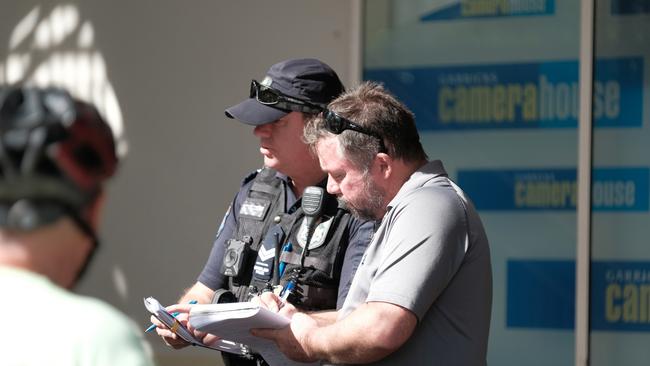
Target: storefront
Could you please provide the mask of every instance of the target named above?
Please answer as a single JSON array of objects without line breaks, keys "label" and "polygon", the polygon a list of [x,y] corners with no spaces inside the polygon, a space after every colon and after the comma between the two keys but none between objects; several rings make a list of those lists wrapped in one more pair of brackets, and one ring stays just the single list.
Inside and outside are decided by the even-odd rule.
[{"label": "storefront", "polygon": [[650,131],[649,120],[650,0],[565,1],[547,0],[467,0],[409,1],[373,0],[363,2],[362,79],[380,81],[414,111],[428,156],[443,160],[452,178],[472,197],[484,220],[491,243],[494,278],[494,297],[488,360],[490,365],[645,365],[650,355],[650,269],[649,223]]}]

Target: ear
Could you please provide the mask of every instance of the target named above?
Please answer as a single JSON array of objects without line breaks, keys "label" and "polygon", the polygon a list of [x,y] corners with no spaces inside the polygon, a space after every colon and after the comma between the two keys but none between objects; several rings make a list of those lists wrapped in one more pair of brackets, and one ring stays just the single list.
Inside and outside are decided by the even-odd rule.
[{"label": "ear", "polygon": [[384,179],[388,179],[393,173],[393,160],[388,154],[382,153],[378,153],[375,158],[375,163],[381,175]]}]

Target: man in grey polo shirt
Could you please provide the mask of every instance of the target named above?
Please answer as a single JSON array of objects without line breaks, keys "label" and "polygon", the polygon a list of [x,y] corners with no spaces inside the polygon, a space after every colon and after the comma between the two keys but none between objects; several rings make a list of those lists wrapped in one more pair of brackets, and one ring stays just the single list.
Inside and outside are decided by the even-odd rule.
[{"label": "man in grey polo shirt", "polygon": [[480,218],[466,195],[448,177],[440,160],[428,162],[420,142],[413,115],[407,108],[377,84],[366,83],[332,101],[327,112],[304,132],[306,139],[316,148],[322,169],[328,173],[328,191],[338,196],[355,215],[381,221],[357,271],[342,309],[335,313],[304,314],[268,293],[259,299],[267,307],[292,317],[291,326],[278,330],[254,330],[254,334],[274,340],[282,352],[299,361],[321,360],[344,364],[372,363],[392,365],[485,365],[491,312],[492,282],[489,246]]}]

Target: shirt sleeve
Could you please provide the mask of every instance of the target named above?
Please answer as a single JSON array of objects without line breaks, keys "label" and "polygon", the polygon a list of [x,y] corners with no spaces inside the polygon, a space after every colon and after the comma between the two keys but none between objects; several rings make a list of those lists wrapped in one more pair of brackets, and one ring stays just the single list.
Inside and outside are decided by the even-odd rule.
[{"label": "shirt sleeve", "polygon": [[420,319],[445,289],[461,265],[468,244],[467,223],[464,206],[459,197],[434,189],[422,189],[404,199],[402,203],[392,208],[388,218],[388,228],[380,245],[385,246],[377,270],[370,286],[367,301],[381,301],[395,304],[410,310]]},{"label": "shirt sleeve", "polygon": [[212,290],[214,290],[227,287],[228,279],[220,271],[227,241],[235,236],[237,228],[237,214],[252,184],[251,182],[243,185],[231,204],[222,220],[221,224],[218,230],[208,259],[203,269],[197,280]]},{"label": "shirt sleeve", "polygon": [[337,310],[341,308],[349,291],[352,280],[359,265],[362,257],[372,238],[374,230],[375,222],[370,220],[366,221],[362,221],[353,217],[348,223],[349,235],[349,243],[344,257],[344,261],[342,265],[339,283],[337,302]]}]

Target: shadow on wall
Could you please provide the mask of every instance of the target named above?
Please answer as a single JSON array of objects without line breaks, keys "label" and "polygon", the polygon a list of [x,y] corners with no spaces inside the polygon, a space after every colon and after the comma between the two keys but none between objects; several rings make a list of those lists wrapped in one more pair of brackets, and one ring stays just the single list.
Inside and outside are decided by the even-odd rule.
[{"label": "shadow on wall", "polygon": [[0,84],[11,84],[21,82],[39,86],[58,86],[66,88],[77,98],[91,102],[96,105],[113,129],[118,146],[118,154],[123,157],[129,150],[124,136],[123,120],[121,110],[113,88],[107,76],[105,61],[101,53],[94,45],[94,29],[91,22],[83,19],[75,5],[58,5],[48,7],[36,6],[17,23],[6,43],[9,47],[6,60],[0,60]]},{"label": "shadow on wall", "polygon": [[[92,23],[83,19],[77,7],[73,5],[51,5],[49,6],[36,6],[30,11],[15,25],[8,39],[4,43],[9,45],[6,60],[0,60],[0,84],[22,83],[44,87],[51,86],[63,87],[76,97],[94,104],[100,111],[112,128],[120,157],[124,157],[128,151],[128,146],[125,138],[122,113],[116,95],[107,75],[104,57],[94,44],[95,33]],[[114,267],[112,273],[113,282],[120,297],[124,299],[128,297],[128,286],[125,275],[119,266]]]}]

